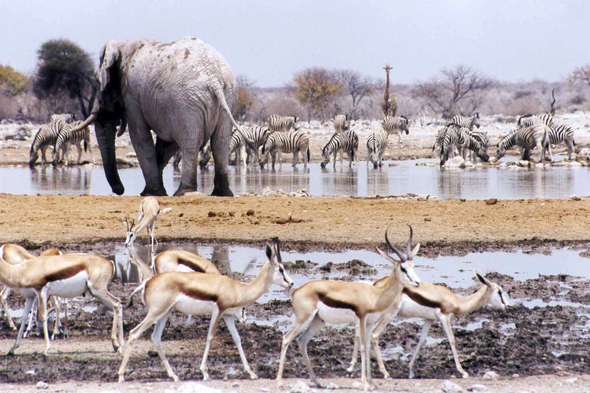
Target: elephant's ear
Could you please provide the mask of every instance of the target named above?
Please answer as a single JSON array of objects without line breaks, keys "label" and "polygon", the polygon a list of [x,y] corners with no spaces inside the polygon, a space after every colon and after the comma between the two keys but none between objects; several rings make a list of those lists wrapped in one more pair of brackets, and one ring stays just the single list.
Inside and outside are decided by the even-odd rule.
[{"label": "elephant's ear", "polygon": [[120,52],[118,47],[115,41],[108,40],[105,45],[101,51],[100,56],[100,63],[95,73],[100,85],[100,91],[103,93],[110,80],[110,73],[109,69],[119,60],[120,56]]}]

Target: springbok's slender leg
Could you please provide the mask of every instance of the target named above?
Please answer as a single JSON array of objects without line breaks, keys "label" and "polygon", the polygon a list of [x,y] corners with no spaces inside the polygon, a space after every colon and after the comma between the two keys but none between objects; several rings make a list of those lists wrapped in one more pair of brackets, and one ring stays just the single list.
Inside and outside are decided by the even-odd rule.
[{"label": "springbok's slender leg", "polygon": [[207,340],[205,349],[202,361],[200,368],[203,374],[203,380],[209,380],[210,378],[208,372],[207,364],[207,360],[210,348],[211,342],[213,338],[222,313],[216,306],[212,312],[211,316],[211,320],[207,336]]},{"label": "springbok's slender leg", "polygon": [[47,295],[48,291],[48,287],[46,286],[40,291],[39,291],[37,295],[39,300],[38,303],[38,307],[43,328],[43,332],[45,341],[45,348],[43,352],[43,356],[48,356],[48,352],[51,346],[48,332],[47,319],[47,305],[48,297]]},{"label": "springbok's slender leg", "polygon": [[223,317],[227,327],[236,345],[245,370],[249,374],[251,379],[258,379],[258,377],[252,370],[249,365],[242,347],[241,339],[235,325],[236,317],[232,315],[228,315]]},{"label": "springbok's slender leg", "polygon": [[89,288],[90,293],[114,313],[112,330],[111,333],[111,340],[115,352],[121,353],[124,345],[124,339],[122,321],[122,308],[120,300],[112,295],[107,291],[102,292],[90,287]]},{"label": "springbok's slender leg", "polygon": [[7,355],[15,354],[14,352],[20,345],[23,335],[25,326],[27,321],[27,317],[31,310],[33,302],[37,297],[32,296],[27,297],[20,324],[19,332],[18,333],[17,340],[13,346],[8,352]]},{"label": "springbok's slender leg", "polygon": [[312,383],[314,383],[318,388],[321,387],[313,370],[307,351],[307,347],[308,343],[313,336],[325,325],[323,321],[316,314],[307,328],[299,335],[298,342],[304,361],[308,369]]},{"label": "springbok's slender leg", "polygon": [[465,372],[460,363],[460,361],[456,347],[456,341],[452,330],[451,323],[451,318],[446,316],[439,311],[437,311],[437,315],[440,321],[450,343],[457,370],[460,372],[463,378],[468,378],[469,376],[467,372]]},{"label": "springbok's slender leg", "polygon": [[418,355],[420,349],[423,344],[428,336],[428,333],[433,323],[433,320],[424,320],[424,325],[423,325],[420,338],[409,365],[409,379],[415,378],[414,377],[413,367]]},{"label": "springbok's slender leg", "polygon": [[5,314],[6,319],[9,326],[11,330],[17,330],[17,328],[12,319],[11,315],[7,301],[7,299],[10,293],[11,289],[10,287],[5,286],[0,293],[0,301],[2,304]]},{"label": "springbok's slender leg", "polygon": [[294,327],[287,333],[283,336],[282,343],[279,366],[279,370],[277,376],[277,387],[280,388],[284,386],[284,382],[282,378],[285,360],[287,351],[290,344],[301,332],[306,324],[311,323],[311,322],[317,313],[317,310],[316,310],[304,320],[300,320],[296,319]]},{"label": "springbok's slender leg", "polygon": [[152,334],[152,341],[156,350],[166,369],[168,376],[172,378],[176,383],[179,379],[172,369],[168,361],[162,348],[161,341],[161,337],[165,326],[169,316],[171,312],[168,312],[162,317],[158,320]]}]

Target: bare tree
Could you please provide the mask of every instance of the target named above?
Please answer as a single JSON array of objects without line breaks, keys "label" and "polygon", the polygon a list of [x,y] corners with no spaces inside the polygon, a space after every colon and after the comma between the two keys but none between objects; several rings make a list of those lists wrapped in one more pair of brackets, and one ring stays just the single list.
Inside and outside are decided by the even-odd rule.
[{"label": "bare tree", "polygon": [[348,112],[352,119],[357,119],[360,114],[360,105],[362,100],[373,93],[375,89],[375,83],[371,77],[361,75],[358,71],[348,70],[339,70],[335,72],[343,87],[344,94],[350,95],[352,101],[351,106]]},{"label": "bare tree", "polygon": [[574,83],[578,82],[587,83],[590,87],[590,64],[579,68],[575,69],[570,75],[568,79],[570,83]]},{"label": "bare tree", "polygon": [[425,100],[425,104],[433,111],[438,114],[442,114],[443,118],[449,118],[456,114],[464,115],[473,113],[483,102],[482,92],[492,87],[496,83],[491,79],[483,76],[477,71],[467,66],[459,65],[451,69],[443,69],[440,76],[436,76],[425,82],[418,82],[414,91],[415,95]]},{"label": "bare tree", "polygon": [[327,107],[339,92],[342,84],[338,79],[334,72],[320,67],[312,67],[296,73],[293,79],[293,85],[292,89],[295,96],[300,102],[308,108],[308,120],[310,120],[313,114],[319,114],[323,122],[325,121]]}]

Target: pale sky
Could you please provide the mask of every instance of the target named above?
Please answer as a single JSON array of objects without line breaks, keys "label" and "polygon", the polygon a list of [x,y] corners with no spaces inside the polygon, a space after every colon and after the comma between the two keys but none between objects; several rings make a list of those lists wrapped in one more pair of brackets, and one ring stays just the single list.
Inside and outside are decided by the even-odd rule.
[{"label": "pale sky", "polygon": [[351,1],[297,0],[285,1],[167,0],[0,0],[0,64],[9,65],[24,73],[33,72],[41,44],[50,39],[67,38],[88,52],[96,63],[101,48],[108,39],[123,40],[146,38],[170,42],[185,36],[195,36],[211,44],[226,58],[236,75],[246,75],[260,87],[282,86],[290,80],[295,72],[311,66],[350,69],[378,78],[384,78],[383,64],[390,63],[392,67],[392,83],[412,83],[430,78],[446,67],[463,64],[476,68],[487,76],[508,82],[528,81],[538,78],[552,82],[563,80],[573,69],[590,63],[590,1],[452,0]]}]

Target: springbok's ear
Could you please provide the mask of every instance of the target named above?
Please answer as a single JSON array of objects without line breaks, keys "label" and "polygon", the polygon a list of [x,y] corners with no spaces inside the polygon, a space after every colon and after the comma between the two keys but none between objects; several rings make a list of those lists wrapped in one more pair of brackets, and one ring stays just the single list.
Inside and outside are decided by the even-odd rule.
[{"label": "springbok's ear", "polygon": [[105,45],[101,51],[99,58],[100,58],[100,63],[95,72],[97,78],[99,82],[100,92],[103,92],[106,88],[110,80],[110,68],[119,60],[120,56],[120,52],[118,47],[115,41],[109,40]]},{"label": "springbok's ear", "polygon": [[268,259],[268,260],[272,260],[273,254],[274,252],[272,247],[267,243],[266,246],[266,255]]},{"label": "springbok's ear", "polygon": [[376,249],[380,255],[386,259],[390,262],[394,264],[397,264],[402,262],[400,261],[395,259],[390,255],[376,247]]},{"label": "springbok's ear", "polygon": [[414,248],[411,253],[412,258],[416,256],[417,256],[418,253],[420,248],[420,243],[418,243]]},{"label": "springbok's ear", "polygon": [[474,272],[475,276],[480,282],[488,287],[492,287],[491,283],[486,278],[482,276],[478,273],[475,270]]}]

